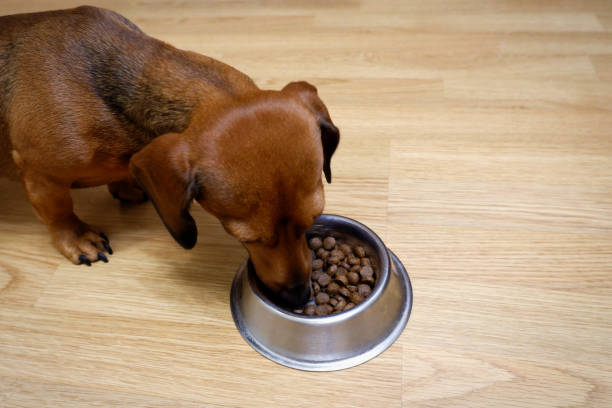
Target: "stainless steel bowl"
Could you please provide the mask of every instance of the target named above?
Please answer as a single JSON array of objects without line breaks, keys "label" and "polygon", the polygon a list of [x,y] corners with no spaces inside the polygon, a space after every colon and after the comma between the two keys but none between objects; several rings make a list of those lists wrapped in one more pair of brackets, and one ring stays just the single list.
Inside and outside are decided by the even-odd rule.
[{"label": "stainless steel bowl", "polygon": [[397,257],[387,249],[379,237],[363,224],[349,218],[328,214],[318,217],[313,226],[307,231],[307,235],[322,234],[328,232],[348,243],[359,242],[365,246],[376,268],[378,279],[370,296],[363,302],[350,310],[329,316],[313,317],[295,314],[272,303],[260,290],[257,278],[248,259],[243,262],[234,279],[231,292],[231,310],[237,328],[248,344],[264,356],[280,364],[297,369],[312,371],[331,371],[352,367],[372,359],[386,349],[399,337],[409,318],[412,305],[412,288],[405,269]]}]

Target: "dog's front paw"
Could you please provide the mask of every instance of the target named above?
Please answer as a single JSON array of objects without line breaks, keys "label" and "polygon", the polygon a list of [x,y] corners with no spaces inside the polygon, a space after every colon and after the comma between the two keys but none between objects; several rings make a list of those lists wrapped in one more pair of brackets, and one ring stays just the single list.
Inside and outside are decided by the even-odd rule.
[{"label": "dog's front paw", "polygon": [[74,263],[78,265],[83,264],[91,266],[92,262],[101,261],[108,262],[107,254],[109,255],[113,253],[107,237],[103,232],[96,232],[90,227],[85,224],[81,224],[76,228],[55,228],[51,231],[53,239],[55,245],[61,253]]}]

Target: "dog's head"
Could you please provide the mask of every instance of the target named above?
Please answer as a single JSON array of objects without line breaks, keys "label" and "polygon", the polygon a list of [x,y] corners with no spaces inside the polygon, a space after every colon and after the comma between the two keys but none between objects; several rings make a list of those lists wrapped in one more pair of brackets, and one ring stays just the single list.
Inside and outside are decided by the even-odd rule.
[{"label": "dog's head", "polygon": [[310,257],[304,233],[323,210],[324,202],[322,174],[331,182],[330,160],[339,142],[339,133],[313,86],[304,82],[288,84],[282,91],[263,91],[239,103],[232,104],[206,123],[199,124],[195,118],[186,133],[161,135],[131,158],[129,171],[147,193],[172,236],[185,248],[191,249],[197,241],[197,228],[189,212],[190,204],[194,199],[206,210],[218,218],[226,230],[246,246],[258,277],[270,291],[291,306],[302,305],[310,296]]}]

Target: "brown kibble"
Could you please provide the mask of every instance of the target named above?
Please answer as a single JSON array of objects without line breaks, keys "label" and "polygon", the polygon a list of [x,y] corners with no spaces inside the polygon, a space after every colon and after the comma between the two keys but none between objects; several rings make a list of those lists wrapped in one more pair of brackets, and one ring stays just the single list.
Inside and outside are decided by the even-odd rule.
[{"label": "brown kibble", "polygon": [[349,303],[344,307],[343,311],[346,311],[351,309],[355,307],[355,304],[353,303]]},{"label": "brown kibble", "polygon": [[334,231],[325,236],[312,236],[308,240],[309,252],[311,263],[311,280],[314,302],[304,307],[289,310],[295,313],[310,316],[323,316],[351,309],[371,295],[376,281],[376,274],[372,264],[372,258],[366,256],[366,247],[358,245],[354,247],[350,244],[344,243],[333,236]]},{"label": "brown kibble", "polygon": [[364,266],[363,268],[362,266],[360,273],[362,282],[367,283],[373,285],[375,282],[373,269],[369,266]]},{"label": "brown kibble", "polygon": [[315,306],[311,304],[308,304],[304,309],[304,314],[310,316],[314,315],[315,311]]},{"label": "brown kibble", "polygon": [[358,258],[354,256],[349,256],[348,261],[349,264],[352,265],[359,265],[360,263],[360,258]]},{"label": "brown kibble", "polygon": [[363,297],[358,293],[360,292],[353,292],[350,294],[350,298],[351,302],[357,305],[363,301]]},{"label": "brown kibble", "polygon": [[311,265],[313,270],[322,269],[324,265],[324,261],[321,259],[316,259],[312,261]]},{"label": "brown kibble", "polygon": [[358,285],[358,293],[364,298],[370,295],[372,291],[371,287],[368,285],[363,283]]},{"label": "brown kibble", "polygon": [[328,294],[324,292],[321,292],[317,294],[315,298],[315,302],[320,305],[321,304],[325,304],[329,302],[330,298]]},{"label": "brown kibble", "polygon": [[373,270],[371,266],[363,266],[360,271],[360,274],[362,278],[363,278],[367,276],[373,276]]},{"label": "brown kibble", "polygon": [[327,287],[327,292],[330,296],[334,296],[339,293],[340,286],[339,284],[335,282],[331,282]]},{"label": "brown kibble", "polygon": [[323,242],[323,247],[328,251],[333,249],[336,245],[336,241],[334,237],[329,236],[325,238]]},{"label": "brown kibble", "polygon": [[331,278],[328,274],[322,273],[319,277],[317,281],[321,287],[325,287],[326,286],[331,282]]},{"label": "brown kibble", "polygon": [[331,313],[333,309],[329,304],[322,304],[315,307],[315,315],[320,316],[325,316]]},{"label": "brown kibble", "polygon": [[310,248],[316,251],[317,250],[322,247],[323,243],[320,237],[315,237],[317,236],[313,237],[309,240],[309,244]]},{"label": "brown kibble", "polygon": [[355,285],[353,284],[357,284],[359,281],[359,274],[358,274],[355,272],[349,272],[347,276],[348,278],[349,283]]},{"label": "brown kibble", "polygon": [[369,275],[367,276],[362,278],[361,280],[362,282],[373,286],[375,284],[375,280],[373,275]]},{"label": "brown kibble", "polygon": [[353,252],[350,246],[346,244],[341,244],[339,248],[346,256],[350,256]]},{"label": "brown kibble", "polygon": [[330,264],[337,264],[341,261],[340,260],[338,257],[334,256],[330,256],[327,258],[327,262]]},{"label": "brown kibble", "polygon": [[345,258],[345,254],[340,250],[339,249],[335,249],[330,252],[331,256],[335,256],[336,257],[340,260],[342,260]]},{"label": "brown kibble", "polygon": [[343,285],[344,286],[348,285],[349,283],[348,279],[346,275],[339,275],[341,276],[336,276],[336,281]]}]

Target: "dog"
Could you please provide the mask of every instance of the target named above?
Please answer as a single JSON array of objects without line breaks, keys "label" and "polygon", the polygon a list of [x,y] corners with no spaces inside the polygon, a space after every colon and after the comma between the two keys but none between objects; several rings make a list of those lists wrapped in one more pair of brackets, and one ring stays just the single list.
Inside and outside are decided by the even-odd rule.
[{"label": "dog", "polygon": [[106,184],[113,197],[139,203],[149,198],[173,238],[187,250],[197,243],[197,227],[188,210],[194,200],[219,220],[227,232],[244,244],[260,282],[287,305],[298,306],[310,299],[310,255],[304,232],[324,210],[323,176],[331,183],[330,161],[341,137],[315,87],[305,82],[291,82],[280,91],[260,90],[249,77],[226,64],[197,53],[180,50],[144,34],[136,25],[113,11],[85,6],[79,8],[0,17],[0,164],[6,173],[18,174],[33,207],[50,232],[54,244],[63,255],[76,264],[89,265],[99,259],[107,263],[112,250],[105,233],[79,219],[74,213],[69,190]]}]

